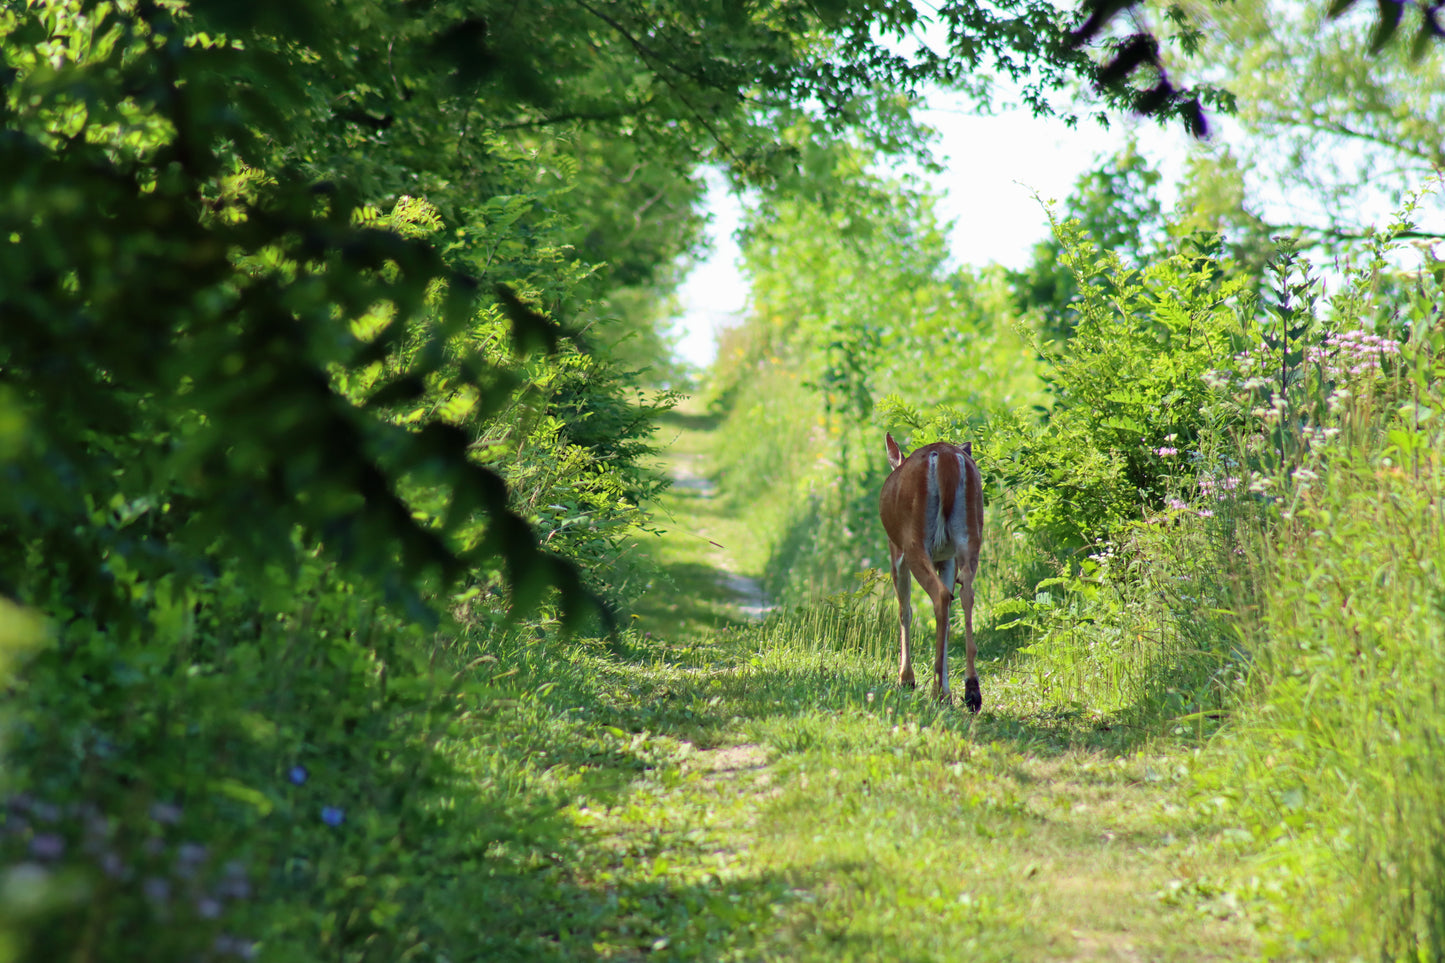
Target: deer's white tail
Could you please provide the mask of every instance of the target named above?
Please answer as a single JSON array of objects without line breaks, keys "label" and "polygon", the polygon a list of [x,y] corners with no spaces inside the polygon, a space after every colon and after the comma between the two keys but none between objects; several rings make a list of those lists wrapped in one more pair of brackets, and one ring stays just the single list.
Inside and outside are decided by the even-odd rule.
[{"label": "deer's white tail", "polygon": [[[942,545],[949,537],[948,517],[939,484],[938,469],[938,452],[931,452],[928,457],[925,519],[925,544],[931,557],[937,558]],[[951,589],[951,585],[944,588]]]}]

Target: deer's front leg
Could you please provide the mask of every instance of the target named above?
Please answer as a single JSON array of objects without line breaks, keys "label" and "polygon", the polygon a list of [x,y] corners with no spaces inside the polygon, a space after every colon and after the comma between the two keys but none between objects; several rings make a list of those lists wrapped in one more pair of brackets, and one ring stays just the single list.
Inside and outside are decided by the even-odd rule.
[{"label": "deer's front leg", "polygon": [[900,641],[901,650],[900,657],[899,684],[912,689],[916,684],[912,667],[911,646],[911,623],[912,619],[911,596],[912,578],[905,564],[902,551],[891,543],[889,547],[892,577],[899,605]]}]

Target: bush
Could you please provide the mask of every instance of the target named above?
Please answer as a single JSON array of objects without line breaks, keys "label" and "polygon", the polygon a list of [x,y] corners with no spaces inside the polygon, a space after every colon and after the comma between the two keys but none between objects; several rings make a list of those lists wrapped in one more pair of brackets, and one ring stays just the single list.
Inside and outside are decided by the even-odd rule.
[{"label": "bush", "polygon": [[991,419],[980,453],[1000,476],[1025,528],[1063,561],[1117,537],[1146,510],[1162,508],[1182,452],[1197,451],[1205,425],[1201,411],[1209,390],[1202,379],[1249,329],[1252,303],[1245,280],[1234,276],[1216,237],[1197,236],[1186,241],[1176,253],[1140,270],[1125,264],[1113,252],[1100,253],[1073,222],[1057,225],[1066,263],[1075,271],[1080,291],[1074,335],[1063,352],[1052,356],[1044,374],[1051,402],[1042,420],[1019,410]]}]

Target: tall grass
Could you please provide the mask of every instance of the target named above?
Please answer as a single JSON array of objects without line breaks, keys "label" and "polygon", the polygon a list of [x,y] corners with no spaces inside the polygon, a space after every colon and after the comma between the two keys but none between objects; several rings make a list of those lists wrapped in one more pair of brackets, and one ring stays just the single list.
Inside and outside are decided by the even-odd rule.
[{"label": "tall grass", "polygon": [[752,630],[759,643],[782,645],[801,654],[845,653],[870,665],[882,666],[895,664],[898,657],[898,632],[897,609],[892,590],[883,574],[875,570],[861,573],[857,590],[834,594],[809,605],[784,609]]},{"label": "tall grass", "polygon": [[1214,400],[1191,463],[1182,463],[1166,502],[1071,573],[1040,583],[1036,597],[1012,604],[1031,636],[1025,650],[1036,685],[1046,699],[1118,711],[1120,718],[1213,737],[1197,760],[1200,802],[1222,810],[1264,881],[1240,885],[1266,897],[1257,905],[1271,957],[1445,959],[1445,653],[1445,479],[1440,452],[1445,449],[1442,289],[1422,274],[1414,292],[1391,293],[1378,265],[1345,278],[1349,289],[1322,319],[1296,322],[1310,326],[1299,347],[1261,344],[1233,358],[1233,371],[1212,374]]},{"label": "tall grass", "polygon": [[1388,440],[1399,424],[1398,413],[1378,404],[1351,417],[1376,426],[1333,451],[1308,485],[1300,484],[1280,523],[1250,532],[1260,578],[1257,605],[1234,621],[1253,660],[1233,724],[1213,749],[1212,790],[1231,800],[1245,828],[1288,877],[1309,882],[1284,890],[1307,924],[1290,950],[1332,956],[1348,950],[1393,959],[1445,959],[1445,740],[1445,526],[1440,513],[1445,490],[1439,429],[1427,433],[1428,449],[1402,464],[1400,448]]}]

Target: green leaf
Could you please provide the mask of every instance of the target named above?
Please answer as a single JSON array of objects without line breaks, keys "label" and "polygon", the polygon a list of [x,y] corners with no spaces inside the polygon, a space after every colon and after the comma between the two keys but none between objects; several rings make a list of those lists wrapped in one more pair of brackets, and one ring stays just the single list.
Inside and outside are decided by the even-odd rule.
[{"label": "green leaf", "polygon": [[495,288],[497,296],[513,325],[513,335],[516,355],[522,356],[535,351],[550,353],[556,352],[562,328],[545,315],[526,304],[506,284],[498,284]]},{"label": "green leaf", "polygon": [[260,791],[244,784],[237,779],[228,777],[210,781],[210,788],[220,794],[251,806],[262,817],[269,815],[274,807],[269,797]]},{"label": "green leaf", "polygon": [[1132,436],[1138,436],[1145,432],[1145,427],[1143,423],[1131,418],[1115,415],[1103,418],[1101,425],[1128,433]]}]

